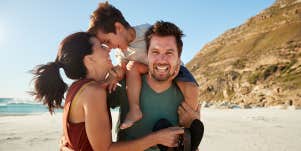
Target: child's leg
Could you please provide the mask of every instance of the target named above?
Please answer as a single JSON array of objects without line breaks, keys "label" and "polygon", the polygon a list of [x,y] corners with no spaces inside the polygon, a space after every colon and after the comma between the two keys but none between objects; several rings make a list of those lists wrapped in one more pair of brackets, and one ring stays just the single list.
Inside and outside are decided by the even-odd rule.
[{"label": "child's leg", "polygon": [[125,129],[132,126],[134,123],[142,118],[142,112],[141,112],[139,103],[140,93],[142,83],[141,80],[141,74],[143,74],[147,72],[148,70],[147,66],[138,62],[130,61],[127,65],[126,77],[127,89],[127,94],[129,102],[129,111],[126,116],[125,121],[121,124],[120,128],[123,129]]},{"label": "child's leg", "polygon": [[178,86],[183,94],[184,98],[184,100],[189,106],[195,110],[197,109],[199,103],[197,99],[198,97],[199,92],[198,87],[196,84],[197,83],[189,82],[185,82],[177,80],[176,82]]}]

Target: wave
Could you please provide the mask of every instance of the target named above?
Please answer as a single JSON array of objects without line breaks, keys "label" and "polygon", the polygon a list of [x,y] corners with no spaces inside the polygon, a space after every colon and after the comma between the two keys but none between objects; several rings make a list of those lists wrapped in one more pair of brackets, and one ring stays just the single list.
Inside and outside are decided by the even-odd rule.
[{"label": "wave", "polygon": [[5,114],[9,114],[32,113],[37,113],[46,112],[48,111],[47,107],[42,104],[43,103],[33,101],[29,99],[11,98],[0,98],[0,115]]},{"label": "wave", "polygon": [[24,105],[28,104],[29,105],[39,105],[43,103],[39,102],[38,102],[27,99],[11,98],[0,98],[0,106],[9,105],[17,105],[19,104]]},{"label": "wave", "polygon": [[0,98],[0,104],[2,102],[6,102],[12,100],[14,98]]}]

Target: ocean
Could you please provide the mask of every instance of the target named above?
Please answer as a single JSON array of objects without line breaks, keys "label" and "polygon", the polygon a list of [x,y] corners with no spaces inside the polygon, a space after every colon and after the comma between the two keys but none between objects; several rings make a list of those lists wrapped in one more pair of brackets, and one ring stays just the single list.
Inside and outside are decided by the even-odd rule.
[{"label": "ocean", "polygon": [[[48,108],[46,106],[42,104],[29,99],[25,99],[7,98],[0,98],[0,116],[3,115],[17,115],[28,114],[32,114],[43,113],[48,112]],[[57,112],[62,112],[62,109],[58,109],[54,111]]]},{"label": "ocean", "polygon": [[[24,99],[8,98],[0,98],[0,116],[11,115],[17,115],[36,114],[49,112],[47,106],[32,100],[28,99]],[[111,109],[111,112],[119,112],[119,108],[117,107],[118,108]],[[61,109],[55,109],[55,113],[58,113],[64,111]]]}]

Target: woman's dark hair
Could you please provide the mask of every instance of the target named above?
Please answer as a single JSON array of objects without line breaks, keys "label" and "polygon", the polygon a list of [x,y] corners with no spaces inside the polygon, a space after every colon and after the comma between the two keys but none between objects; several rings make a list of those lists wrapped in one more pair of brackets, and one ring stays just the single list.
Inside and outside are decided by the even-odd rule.
[{"label": "woman's dark hair", "polygon": [[31,70],[34,75],[33,82],[34,80],[34,90],[32,93],[36,100],[40,101],[44,104],[48,105],[49,112],[52,114],[54,112],[54,108],[62,108],[61,104],[64,97],[64,94],[68,88],[67,84],[63,80],[60,74],[60,68],[62,68],[68,78],[75,80],[85,78],[87,71],[85,66],[83,62],[83,58],[87,55],[92,53],[92,44],[90,40],[92,36],[88,33],[84,32],[77,32],[66,37],[60,44],[57,56],[54,62],[50,62],[44,65],[38,65],[35,69]]}]

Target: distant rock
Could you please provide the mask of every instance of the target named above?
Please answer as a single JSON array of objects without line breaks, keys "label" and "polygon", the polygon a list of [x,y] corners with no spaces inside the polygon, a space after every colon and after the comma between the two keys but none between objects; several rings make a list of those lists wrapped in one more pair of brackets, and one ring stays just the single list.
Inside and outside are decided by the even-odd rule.
[{"label": "distant rock", "polygon": [[194,57],[186,66],[194,75],[199,83],[201,83],[199,99],[201,102],[205,101],[204,107],[227,108],[233,108],[270,107],[281,106],[281,108],[301,108],[301,12],[301,0],[277,0],[274,4],[256,15],[237,27],[230,29],[212,41],[206,44]]}]

